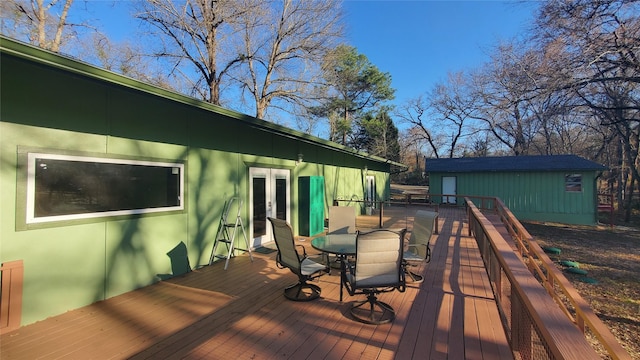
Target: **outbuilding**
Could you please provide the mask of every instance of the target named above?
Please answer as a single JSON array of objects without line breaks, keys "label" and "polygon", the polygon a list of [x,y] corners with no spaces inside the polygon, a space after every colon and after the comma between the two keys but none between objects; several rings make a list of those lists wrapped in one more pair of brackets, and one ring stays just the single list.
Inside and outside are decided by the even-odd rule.
[{"label": "outbuilding", "polygon": [[[229,216],[232,223],[240,218],[251,248],[256,249],[273,240],[266,218],[270,216],[286,219],[297,233],[309,232],[309,221],[324,221],[326,210],[336,199],[365,199],[366,193],[377,200],[389,198],[391,166],[404,165],[356,151],[329,141],[140,82],[73,59],[0,36],[1,105],[0,116],[0,263],[22,261],[24,269],[21,325],[27,324],[132,290],[209,263],[225,203],[234,197],[241,206]],[[310,208],[304,184],[311,178],[322,184],[319,203]],[[238,247],[243,247],[242,236],[237,236]]]},{"label": "outbuilding", "polygon": [[462,204],[464,195],[499,197],[519,220],[544,221],[571,224],[582,224],[593,225],[597,223],[597,188],[596,179],[606,167],[575,155],[542,155],[540,156],[513,156],[461,158],[426,159],[426,171],[429,177],[429,191],[434,201],[451,204]]}]

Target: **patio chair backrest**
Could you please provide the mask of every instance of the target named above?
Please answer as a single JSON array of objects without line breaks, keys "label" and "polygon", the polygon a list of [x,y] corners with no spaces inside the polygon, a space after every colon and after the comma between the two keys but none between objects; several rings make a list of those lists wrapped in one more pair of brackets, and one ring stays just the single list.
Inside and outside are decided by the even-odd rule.
[{"label": "patio chair backrest", "polygon": [[354,280],[354,288],[383,287],[391,287],[401,285],[403,277],[402,260],[402,253],[405,230],[399,233],[389,230],[381,229],[365,233],[358,233],[356,243],[356,258]]},{"label": "patio chair backrest", "polygon": [[300,273],[301,263],[301,259],[295,247],[293,232],[291,226],[284,220],[273,218],[268,218],[272,225],[274,239],[278,250],[277,261],[283,266],[289,268],[296,273]]},{"label": "patio chair backrest", "polygon": [[355,207],[349,206],[329,206],[328,225],[328,234],[350,233],[352,234],[356,232],[356,222]]},{"label": "patio chair backrest", "polygon": [[435,220],[438,214],[435,212],[423,210],[420,210],[416,212],[414,219],[413,228],[409,240],[409,245],[425,245],[423,246],[412,246],[410,250],[416,252],[421,258],[426,259],[428,254],[428,249],[431,237],[433,233]]}]

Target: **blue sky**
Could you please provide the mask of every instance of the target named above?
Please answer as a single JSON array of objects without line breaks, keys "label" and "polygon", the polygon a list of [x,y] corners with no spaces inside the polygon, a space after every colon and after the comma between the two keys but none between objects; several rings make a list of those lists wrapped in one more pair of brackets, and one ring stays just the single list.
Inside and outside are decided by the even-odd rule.
[{"label": "blue sky", "polygon": [[448,72],[454,72],[476,68],[489,60],[489,52],[498,41],[520,36],[524,33],[535,15],[535,2],[524,3],[513,1],[433,1],[429,0],[397,1],[352,0],[346,2],[347,20],[347,39],[381,71],[390,73],[392,77],[392,85],[396,90],[396,104],[400,103],[424,93],[446,78]]},{"label": "blue sky", "polygon": [[[369,59],[381,71],[391,73],[392,85],[396,90],[396,98],[393,103],[399,105],[428,91],[437,83],[446,79],[447,73],[477,68],[489,60],[489,51],[500,41],[523,35],[533,18],[539,1],[453,0],[442,1],[426,0],[346,0],[344,4],[346,29],[346,41]],[[97,21],[96,26],[101,27],[113,40],[120,41],[135,33],[135,23],[125,0],[105,1],[88,0],[87,7]]]}]

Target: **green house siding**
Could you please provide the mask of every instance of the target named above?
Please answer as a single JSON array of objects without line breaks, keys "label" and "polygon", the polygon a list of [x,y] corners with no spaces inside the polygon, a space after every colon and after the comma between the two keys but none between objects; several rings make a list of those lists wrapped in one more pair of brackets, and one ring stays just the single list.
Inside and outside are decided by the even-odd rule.
[{"label": "green house siding", "polygon": [[[231,196],[238,196],[245,201],[240,214],[246,227],[249,223],[249,167],[285,168],[290,171],[290,222],[298,232],[298,178],[302,176],[323,176],[325,183],[325,208],[337,197],[364,197],[364,167],[368,168],[367,174],[376,176],[378,197],[385,200],[389,193],[389,166],[384,159],[366,156],[332,143],[143,84],[43,51],[2,39],[0,122],[0,262],[23,259],[24,264],[23,325],[30,323],[147,285],[172,274],[171,251],[185,246],[190,267],[195,268],[208,262],[224,202]],[[185,163],[185,210],[137,216],[121,216],[30,225],[25,225],[26,185],[25,154],[33,151],[105,157],[160,160]],[[298,154],[304,154],[303,163],[297,163]]]},{"label": "green house siding", "polygon": [[[596,172],[583,172],[568,171],[564,172],[484,172],[462,173],[430,173],[430,192],[434,194],[442,194],[442,177],[455,175],[457,183],[457,204],[462,204],[464,195],[499,197],[510,210],[521,220],[558,222],[563,223],[592,225],[596,223],[596,197],[595,180]],[[565,192],[565,174],[582,173],[582,192]],[[436,197],[435,201],[442,201]]]}]

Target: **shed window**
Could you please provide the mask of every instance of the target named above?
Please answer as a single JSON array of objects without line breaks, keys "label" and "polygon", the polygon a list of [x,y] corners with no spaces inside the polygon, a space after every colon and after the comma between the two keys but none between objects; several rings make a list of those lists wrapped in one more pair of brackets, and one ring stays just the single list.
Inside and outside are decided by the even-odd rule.
[{"label": "shed window", "polygon": [[106,158],[36,153],[28,153],[26,224],[101,217],[138,214],[180,210],[184,210],[184,164],[149,161],[141,161]]},{"label": "shed window", "polygon": [[569,174],[565,175],[565,191],[568,192],[581,192],[582,190],[582,175],[580,174]]}]

